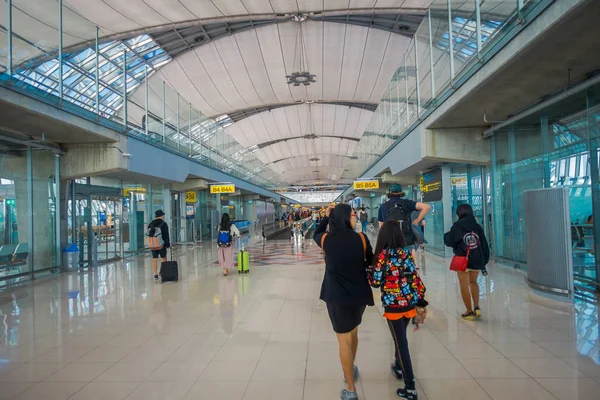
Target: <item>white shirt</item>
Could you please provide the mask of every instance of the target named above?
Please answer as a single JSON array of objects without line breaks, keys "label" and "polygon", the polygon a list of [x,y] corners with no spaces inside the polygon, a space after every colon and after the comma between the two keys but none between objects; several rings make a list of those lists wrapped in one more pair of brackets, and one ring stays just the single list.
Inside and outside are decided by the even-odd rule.
[{"label": "white shirt", "polygon": [[[231,224],[230,228],[230,232],[233,238],[238,237],[242,236],[241,235],[237,227],[233,224]],[[220,223],[217,227],[217,231],[221,232],[220,231]]]}]

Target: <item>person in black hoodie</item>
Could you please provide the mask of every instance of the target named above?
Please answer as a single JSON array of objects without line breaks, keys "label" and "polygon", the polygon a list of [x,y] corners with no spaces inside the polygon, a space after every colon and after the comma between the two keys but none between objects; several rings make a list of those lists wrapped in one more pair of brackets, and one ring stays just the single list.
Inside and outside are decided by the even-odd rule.
[{"label": "person in black hoodie", "polygon": [[[353,400],[358,399],[354,382],[358,375],[358,368],[354,365],[358,344],[358,327],[362,320],[362,316],[367,306],[374,306],[373,294],[368,282],[366,266],[371,265],[373,256],[372,247],[366,235],[356,233],[357,217],[348,204],[339,204],[334,208],[330,206],[327,213],[328,217],[322,219],[314,234],[314,240],[322,249],[325,255],[326,268],[321,289],[320,297],[326,304],[331,322],[338,339],[340,359],[348,387],[341,392],[341,400]],[[325,231],[329,225],[329,232]]]},{"label": "person in black hoodie", "polygon": [[454,255],[461,256],[466,256],[469,249],[467,269],[465,272],[457,272],[460,288],[462,298],[467,310],[461,317],[466,320],[473,320],[481,317],[481,311],[479,305],[479,287],[477,281],[479,272],[484,270],[489,261],[489,246],[482,227],[477,222],[473,214],[472,206],[466,204],[462,204],[457,207],[456,213],[459,219],[444,236],[445,245],[453,248]]}]

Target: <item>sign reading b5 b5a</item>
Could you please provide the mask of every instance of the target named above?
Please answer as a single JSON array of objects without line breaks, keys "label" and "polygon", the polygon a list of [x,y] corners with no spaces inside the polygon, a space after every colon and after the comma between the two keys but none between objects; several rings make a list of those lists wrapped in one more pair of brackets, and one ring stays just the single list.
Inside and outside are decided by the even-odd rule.
[{"label": "sign reading b5 b5a", "polygon": [[354,189],[357,190],[361,190],[378,189],[379,187],[379,181],[375,180],[373,181],[354,181]]}]

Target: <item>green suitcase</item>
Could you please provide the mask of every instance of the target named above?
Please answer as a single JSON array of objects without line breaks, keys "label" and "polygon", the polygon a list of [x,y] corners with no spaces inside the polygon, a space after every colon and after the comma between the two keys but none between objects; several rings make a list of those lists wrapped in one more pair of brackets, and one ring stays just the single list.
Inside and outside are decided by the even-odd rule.
[{"label": "green suitcase", "polygon": [[238,273],[249,273],[250,261],[249,253],[243,249],[238,253]]}]

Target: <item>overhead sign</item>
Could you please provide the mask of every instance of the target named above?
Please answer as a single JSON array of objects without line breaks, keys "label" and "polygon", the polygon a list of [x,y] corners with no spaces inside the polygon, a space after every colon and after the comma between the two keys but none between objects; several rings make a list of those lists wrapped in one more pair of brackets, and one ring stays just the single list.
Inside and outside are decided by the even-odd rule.
[{"label": "overhead sign", "polygon": [[145,193],[146,191],[146,189],[142,187],[138,187],[140,188],[123,188],[123,197],[129,197],[131,192],[138,193]]},{"label": "overhead sign", "polygon": [[375,180],[371,181],[354,181],[354,189],[357,190],[362,190],[379,189],[379,182],[378,180]]},{"label": "overhead sign", "polygon": [[188,203],[196,203],[197,199],[197,195],[195,191],[189,191],[185,192],[185,202]]},{"label": "overhead sign", "polygon": [[451,177],[451,185],[456,186],[460,186],[467,185],[468,181],[467,177]]},{"label": "overhead sign", "polygon": [[442,172],[440,168],[434,170],[424,173],[421,179],[421,192],[423,196],[423,202],[427,202],[442,201]]},{"label": "overhead sign", "polygon": [[211,185],[210,188],[210,193],[212,194],[227,193],[235,193],[235,185],[231,184],[226,184],[228,185]]}]

